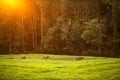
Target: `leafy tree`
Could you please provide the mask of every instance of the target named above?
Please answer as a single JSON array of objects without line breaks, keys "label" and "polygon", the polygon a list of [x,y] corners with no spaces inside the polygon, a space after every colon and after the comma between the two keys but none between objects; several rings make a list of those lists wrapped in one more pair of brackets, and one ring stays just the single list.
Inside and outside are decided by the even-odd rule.
[{"label": "leafy tree", "polygon": [[86,22],[86,24],[85,29],[81,35],[82,39],[86,41],[88,43],[97,45],[98,49],[98,52],[101,53],[101,47],[103,46],[104,42],[103,41],[105,37],[105,35],[104,30],[105,32],[104,28],[105,30],[104,25],[102,22],[101,23],[99,19],[94,19],[89,22]]}]

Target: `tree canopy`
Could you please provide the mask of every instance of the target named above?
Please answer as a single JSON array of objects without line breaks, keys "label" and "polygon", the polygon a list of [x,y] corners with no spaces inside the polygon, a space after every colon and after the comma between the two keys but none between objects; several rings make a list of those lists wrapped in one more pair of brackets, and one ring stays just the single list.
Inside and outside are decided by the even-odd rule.
[{"label": "tree canopy", "polygon": [[0,5],[0,53],[4,54],[11,53],[31,53],[29,52],[40,53],[42,52],[47,53],[62,54],[77,55],[87,55],[108,56],[116,56],[114,57],[120,56],[120,50],[119,52],[120,46],[120,1],[118,0],[14,0],[4,0],[7,2],[5,3],[1,2]]}]

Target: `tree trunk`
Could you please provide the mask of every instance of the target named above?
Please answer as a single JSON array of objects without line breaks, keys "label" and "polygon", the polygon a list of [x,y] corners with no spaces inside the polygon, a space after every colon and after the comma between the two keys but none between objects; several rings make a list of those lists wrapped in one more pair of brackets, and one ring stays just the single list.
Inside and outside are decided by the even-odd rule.
[{"label": "tree trunk", "polygon": [[101,47],[99,45],[98,50],[98,52],[101,53]]},{"label": "tree trunk", "polygon": [[25,36],[24,23],[24,16],[21,16],[21,21],[22,33],[22,41],[23,53],[25,53]]},{"label": "tree trunk", "polygon": [[116,21],[117,17],[116,12],[117,14],[116,5],[116,1],[113,1],[113,5],[112,14],[112,18],[114,30],[114,33],[113,34],[115,38],[117,34],[117,21],[116,23],[117,19]]},{"label": "tree trunk", "polygon": [[43,42],[42,44],[43,38],[43,33],[44,27],[43,29],[44,25],[44,17],[43,6],[41,6],[41,50],[43,47]]},{"label": "tree trunk", "polygon": [[11,30],[12,26],[10,26],[9,37],[9,47],[10,57],[12,60],[12,37]]},{"label": "tree trunk", "polygon": [[113,0],[112,3],[113,4],[112,7],[113,7],[112,10],[112,17],[113,29],[113,49],[114,53],[116,53],[117,43],[116,45],[117,41],[115,40],[119,39],[117,37],[118,33],[118,29],[117,25],[118,27],[117,22],[117,16],[118,18],[117,13],[117,6],[116,8],[117,4],[117,1]]}]

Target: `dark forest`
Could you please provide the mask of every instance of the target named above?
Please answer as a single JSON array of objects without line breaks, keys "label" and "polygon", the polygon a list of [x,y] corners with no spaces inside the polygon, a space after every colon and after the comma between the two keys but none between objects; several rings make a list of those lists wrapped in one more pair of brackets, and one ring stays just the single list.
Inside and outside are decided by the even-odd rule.
[{"label": "dark forest", "polygon": [[[31,53],[44,53],[55,54],[76,55],[82,55],[103,56],[120,57],[120,5],[120,1],[118,0],[30,0],[24,0],[23,4],[21,1],[22,6],[24,3],[24,6],[20,7],[20,5],[14,5],[14,4],[8,6],[6,6],[2,3],[0,3],[0,53],[3,54],[10,54]],[[17,8],[14,8],[14,10],[12,5]]]}]

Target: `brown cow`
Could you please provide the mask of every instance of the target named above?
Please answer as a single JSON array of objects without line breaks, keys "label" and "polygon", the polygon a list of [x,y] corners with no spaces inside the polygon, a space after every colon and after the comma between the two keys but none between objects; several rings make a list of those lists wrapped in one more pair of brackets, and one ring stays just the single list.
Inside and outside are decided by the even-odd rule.
[{"label": "brown cow", "polygon": [[73,59],[76,60],[80,60],[84,59],[84,58],[80,56],[77,56]]},{"label": "brown cow", "polygon": [[50,58],[49,56],[42,56],[41,58],[46,60]]},{"label": "brown cow", "polygon": [[26,59],[26,56],[21,56],[20,58],[22,59]]}]

